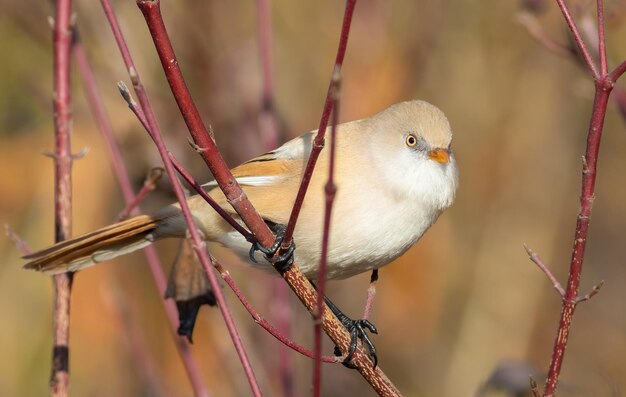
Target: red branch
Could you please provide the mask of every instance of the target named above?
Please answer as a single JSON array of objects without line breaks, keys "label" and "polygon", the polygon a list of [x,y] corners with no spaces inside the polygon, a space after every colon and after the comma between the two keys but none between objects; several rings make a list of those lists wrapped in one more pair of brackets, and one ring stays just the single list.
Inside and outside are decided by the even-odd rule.
[{"label": "red branch", "polygon": [[[182,187],[178,179],[164,143],[154,114],[139,76],[125,45],[120,29],[117,25],[113,29],[129,72],[130,76],[150,130],[169,177],[189,230],[191,237],[192,246],[206,273],[216,298],[217,303],[236,350],[240,359],[254,396],[260,396],[261,392],[257,381],[229,310],[212,268],[211,260],[206,251],[205,245],[195,224],[187,203]],[[107,0],[103,0],[103,5],[111,11],[107,16],[112,26],[118,24]]]},{"label": "red branch", "polygon": [[258,213],[254,210],[245,193],[238,184],[225,163],[216,145],[203,122],[184,80],[162,18],[159,0],[138,0],[137,4],[143,14],[152,37],[172,92],[191,135],[198,148],[198,152],[203,159],[230,203],[248,227],[255,232],[255,236],[263,246],[272,246],[274,239],[273,234]]},{"label": "red branch", "polygon": [[[127,206],[125,210],[132,214],[136,214],[138,209],[130,210],[139,200],[139,195],[134,195],[131,181],[112,129],[111,124],[99,94],[91,68],[80,40],[75,40],[74,51],[79,71],[84,83],[87,99],[97,125],[105,140],[108,153]],[[191,384],[195,396],[207,397],[209,393],[204,384],[198,367],[191,353],[189,342],[186,338],[179,336],[177,332],[179,321],[176,305],[172,300],[159,299],[162,303],[174,341]],[[166,278],[158,256],[154,247],[149,245],[144,251],[159,296],[164,296],[167,284]],[[112,11],[109,6],[108,10],[114,18]],[[152,178],[156,176],[151,172]]]},{"label": "red branch", "polygon": [[[71,237],[71,208],[72,202],[71,179],[71,170],[73,159],[71,151],[71,89],[70,76],[72,39],[71,16],[71,0],[58,0],[56,4],[53,34],[53,107],[55,142],[54,160],[55,176],[54,198],[55,202],[55,241],[59,242]],[[67,396],[69,391],[69,346],[70,302],[73,277],[72,273],[54,275],[53,347],[50,386],[51,396]]]},{"label": "red branch", "polygon": [[563,302],[558,334],[554,344],[554,348],[544,391],[544,397],[550,397],[554,395],[557,385],[571,326],[572,318],[578,302],[578,294],[591,213],[593,205],[598,155],[606,110],[612,86],[612,83],[602,80],[596,83],[596,90],[587,141],[587,148],[584,158],[581,195],[580,200],[580,210],[578,214],[569,274]]},{"label": "red branch", "polygon": [[[257,29],[262,85],[261,105],[258,120],[259,131],[266,151],[274,150],[279,145],[279,124],[274,95],[272,55],[272,32],[271,5],[269,0],[256,0],[257,20]],[[278,350],[277,369],[283,396],[294,396],[294,378],[295,368],[292,356],[285,345],[281,345]],[[280,305],[282,306],[273,312],[273,319],[282,335],[290,337],[291,333],[291,305]],[[289,294],[288,287],[283,280],[274,278],[269,281],[269,287],[273,292],[274,299],[279,302],[286,302]]]},{"label": "red branch", "polygon": [[[543,397],[551,397],[555,394],[571,327],[573,315],[578,303],[585,301],[597,294],[603,282],[593,287],[592,291],[583,296],[579,296],[579,289],[591,215],[593,206],[599,150],[607,107],[610,95],[618,78],[626,71],[626,60],[609,73],[607,64],[605,39],[603,1],[597,0],[598,53],[600,61],[600,73],[597,69],[584,41],[578,31],[568,8],[563,0],[556,0],[568,26],[595,82],[595,94],[590,123],[588,130],[586,151],[583,157],[582,182],[580,201],[580,208],[578,212],[572,253],[567,283],[564,290],[559,283],[542,261],[533,251],[525,247],[532,261],[536,263],[547,276],[555,288],[562,297],[562,308],[557,335],[555,340],[549,369],[543,393]],[[615,90],[618,95],[617,101],[624,115],[624,95],[622,90]],[[534,395],[539,396],[535,383],[533,390]]]},{"label": "red branch", "polygon": [[[168,153],[173,165],[176,170],[197,193],[204,198],[207,203],[227,222],[236,230],[250,242],[254,241],[254,236],[242,226],[211,197],[203,188],[180,163],[173,155],[172,153]],[[151,131],[144,114],[141,109],[133,99],[125,84],[119,81],[118,86],[119,91],[131,110],[135,115],[151,138],[154,140],[156,139]],[[200,151],[195,147],[193,148]]]},{"label": "red branch", "polygon": [[[191,134],[198,147],[201,148],[200,153],[215,177],[216,181],[233,207],[261,244],[267,246],[273,244],[275,237],[252,206],[247,197],[230,172],[204,126],[185,84],[160,14],[159,1],[139,0],[137,3],[144,15],[172,91]],[[366,352],[360,345],[354,355],[352,362],[361,374],[380,395],[399,395],[398,391],[385,375],[379,367],[374,367]],[[317,295],[315,290],[295,264],[281,274],[309,312],[313,313],[316,309]],[[340,322],[325,305],[322,316],[324,330],[338,347],[343,351],[347,351],[350,341],[350,335]],[[342,30],[342,38],[341,42],[345,43],[355,1],[349,0],[344,18],[346,28]],[[345,48],[340,48],[340,52],[345,52]]]},{"label": "red branch", "polygon": [[569,28],[580,51],[587,65],[593,76],[597,80],[600,76],[600,75],[587,47],[578,30],[578,29],[564,0],[556,0],[559,7]]},{"label": "red branch", "polygon": [[323,235],[320,261],[320,265],[317,282],[317,309],[314,315],[314,348],[315,356],[313,378],[313,396],[317,397],[321,395],[321,357],[322,343],[321,310],[323,310],[327,270],[328,251],[330,238],[330,228],[333,205],[337,191],[337,187],[334,181],[334,174],[336,150],[336,130],[338,122],[339,106],[339,95],[341,76],[340,71],[337,67],[332,75],[331,90],[332,125],[331,134],[331,142],[330,146],[328,179],[325,188],[325,206],[323,226]]},{"label": "red branch", "polygon": [[[285,345],[302,354],[313,359],[314,353],[292,341],[261,317],[252,307],[236,285],[226,270],[214,259],[212,259],[213,265],[227,284],[235,294],[249,313],[258,324]],[[178,173],[204,198],[208,201],[214,202],[212,198],[204,191],[200,185],[189,173],[189,172],[180,165],[172,153],[168,153],[171,161]],[[133,112],[137,116],[148,133],[154,139],[156,139],[151,132],[143,115],[136,106],[136,104],[130,96],[125,85],[120,83],[120,90]],[[331,358],[325,356],[321,361],[328,362],[341,362],[336,355]]]},{"label": "red branch", "polygon": [[[239,289],[230,275],[215,259],[213,262],[216,270],[218,271],[220,275],[240,301],[244,307],[252,317],[254,321],[267,331],[278,340],[286,346],[303,355],[310,358],[315,358],[315,353],[294,342],[285,336],[268,322],[262,316],[257,313]],[[317,358],[323,362],[332,363],[338,363],[342,361],[343,357],[333,356],[322,356]]]},{"label": "red branch", "polygon": [[605,33],[605,23],[603,5],[603,0],[597,0],[597,10],[598,32],[598,48],[600,59],[600,63],[601,75],[604,76],[608,74],[607,58],[606,54]]},{"label": "red branch", "polygon": [[345,55],[354,9],[356,4],[356,0],[347,0],[339,43],[332,75],[328,90],[317,134],[313,142],[311,153],[306,166],[303,177],[290,217],[282,246],[283,249],[287,249],[290,245],[297,220],[318,158],[320,153],[324,146],[324,139],[326,130],[332,109],[333,84],[333,76],[337,73],[341,73],[341,69]]}]

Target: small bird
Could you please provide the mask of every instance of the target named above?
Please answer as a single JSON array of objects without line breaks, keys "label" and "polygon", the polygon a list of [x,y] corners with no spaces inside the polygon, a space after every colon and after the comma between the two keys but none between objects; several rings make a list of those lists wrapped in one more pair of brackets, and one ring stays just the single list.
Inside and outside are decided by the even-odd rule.
[{"label": "small bird", "polygon": [[[453,202],[457,185],[457,167],[450,147],[452,134],[449,122],[441,110],[424,101],[414,100],[395,104],[371,117],[338,125],[336,136],[335,182],[337,186],[330,231],[327,279],[342,279],[386,265],[409,249]],[[29,260],[25,268],[37,270],[49,275],[79,270],[139,249],[165,238],[185,238],[187,227],[178,204],[173,204],[148,215],[141,215],[56,244],[24,257]],[[272,151],[250,160],[232,169],[232,173],[262,218],[271,226],[286,225],[288,220],[311,149],[316,130],[294,139]],[[309,279],[317,278],[321,253],[324,205],[324,186],[328,178],[329,150],[322,150],[293,235],[298,248],[294,250],[295,262]],[[250,255],[250,243],[209,206],[201,196],[192,196],[187,200],[194,219],[205,240],[217,242],[246,258]],[[204,186],[210,194],[237,222],[242,222],[214,181]],[[273,269],[266,261],[259,261],[258,267]]]}]

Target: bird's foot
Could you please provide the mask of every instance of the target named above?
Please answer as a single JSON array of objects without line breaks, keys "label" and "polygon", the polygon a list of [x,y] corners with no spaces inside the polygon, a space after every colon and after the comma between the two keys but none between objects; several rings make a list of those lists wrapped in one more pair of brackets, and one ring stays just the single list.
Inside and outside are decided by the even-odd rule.
[{"label": "bird's foot", "polygon": [[295,249],[295,242],[292,241],[289,247],[282,253],[276,256],[275,255],[281,246],[285,235],[286,227],[280,224],[268,223],[268,225],[277,237],[271,247],[264,247],[257,241],[253,242],[249,252],[249,257],[254,263],[258,263],[254,255],[257,250],[263,253],[268,261],[281,273],[287,270],[293,263],[293,256]]},{"label": "bird's foot", "polygon": [[[350,343],[347,354],[343,362],[344,366],[352,369],[357,368],[350,362],[356,350],[358,341],[359,340],[367,347],[369,355],[373,362],[373,367],[377,367],[377,355],[376,348],[370,338],[366,331],[368,330],[374,334],[378,334],[377,329],[373,323],[366,319],[353,320],[340,311],[327,297],[325,300],[332,312],[334,313],[350,334]],[[335,347],[335,355],[341,355],[341,350],[337,347]]]}]

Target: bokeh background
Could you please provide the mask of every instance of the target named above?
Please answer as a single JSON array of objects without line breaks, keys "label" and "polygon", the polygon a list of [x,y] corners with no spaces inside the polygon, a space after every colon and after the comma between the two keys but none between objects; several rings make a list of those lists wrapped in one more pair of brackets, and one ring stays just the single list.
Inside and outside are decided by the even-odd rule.
[{"label": "bokeh background", "polygon": [[[527,257],[523,242],[538,252],[560,280],[565,282],[578,206],[581,164],[593,92],[592,80],[571,57],[558,56],[533,39],[519,19],[522,12],[531,12],[548,37],[567,45],[567,31],[556,5],[548,1],[400,1],[368,0],[357,3],[345,64],[340,119],[363,118],[399,100],[425,98],[444,110],[452,123],[461,183],[456,202],[418,244],[394,264],[381,270],[373,316],[381,334],[375,337],[380,365],[406,396],[514,395],[498,391],[481,392],[494,370],[514,371],[525,386],[529,372],[541,383],[548,367],[561,304],[550,283]],[[78,273],[72,299],[71,348],[71,391],[78,396],[188,396],[192,394],[143,255],[139,253]],[[51,244],[53,236],[52,161],[40,153],[52,148],[50,4],[2,0],[0,8],[0,221],[11,226],[33,249]],[[577,310],[561,379],[560,396],[618,396],[626,387],[626,282],[624,228],[626,219],[625,146],[624,119],[614,104],[610,104],[602,146],[596,196],[582,285],[584,293],[601,280],[607,281],[600,294]],[[251,1],[209,2],[166,2],[161,6],[183,70],[204,117],[213,126],[218,144],[232,166],[264,150],[260,134],[261,86],[256,5]],[[284,140],[317,127],[334,59],[344,2],[298,2],[278,0],[271,2],[274,94]],[[47,394],[51,344],[51,282],[47,277],[22,270],[21,254],[8,238],[0,238],[0,396],[33,396]],[[160,164],[157,152],[116,91],[117,80],[129,81],[99,4],[78,0],[74,5],[81,34],[135,186],[139,189],[149,169]],[[89,154],[74,165],[74,234],[85,232],[109,223],[124,206],[101,137],[90,114],[78,73],[74,73],[73,150],[90,147]],[[113,4],[171,149],[201,181],[211,177],[187,143],[186,131],[168,88],[142,18],[133,1]],[[214,396],[242,396],[251,394],[217,309],[201,309],[192,351],[208,388]],[[280,357],[293,372],[293,395],[310,395],[312,362],[292,352],[280,356],[280,345],[257,326],[227,289],[226,294],[265,395],[284,395],[285,389],[279,380]],[[259,311],[270,320],[289,309],[294,339],[311,346],[312,321],[292,296],[278,299],[271,276],[249,268],[226,251],[213,248]],[[611,66],[626,58],[625,2],[607,1],[607,45]],[[324,365],[324,396],[374,394],[359,375],[340,366]],[[365,300],[368,274],[331,284],[328,292],[347,313],[358,318]],[[582,27],[593,31],[593,1],[570,1]],[[174,200],[166,180],[143,204],[149,210]],[[157,245],[166,268],[172,262],[177,244],[164,242]]]}]

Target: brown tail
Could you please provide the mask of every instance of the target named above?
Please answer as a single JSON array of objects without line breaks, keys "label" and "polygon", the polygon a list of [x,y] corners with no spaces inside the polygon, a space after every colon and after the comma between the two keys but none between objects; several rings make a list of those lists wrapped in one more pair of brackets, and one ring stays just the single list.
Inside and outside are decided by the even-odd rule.
[{"label": "brown tail", "polygon": [[144,247],[150,244],[156,239],[152,234],[161,219],[146,215],[141,215],[69,240],[60,242],[50,247],[23,257],[30,260],[23,268],[37,270],[49,275],[72,271],[76,271],[95,264]]}]

